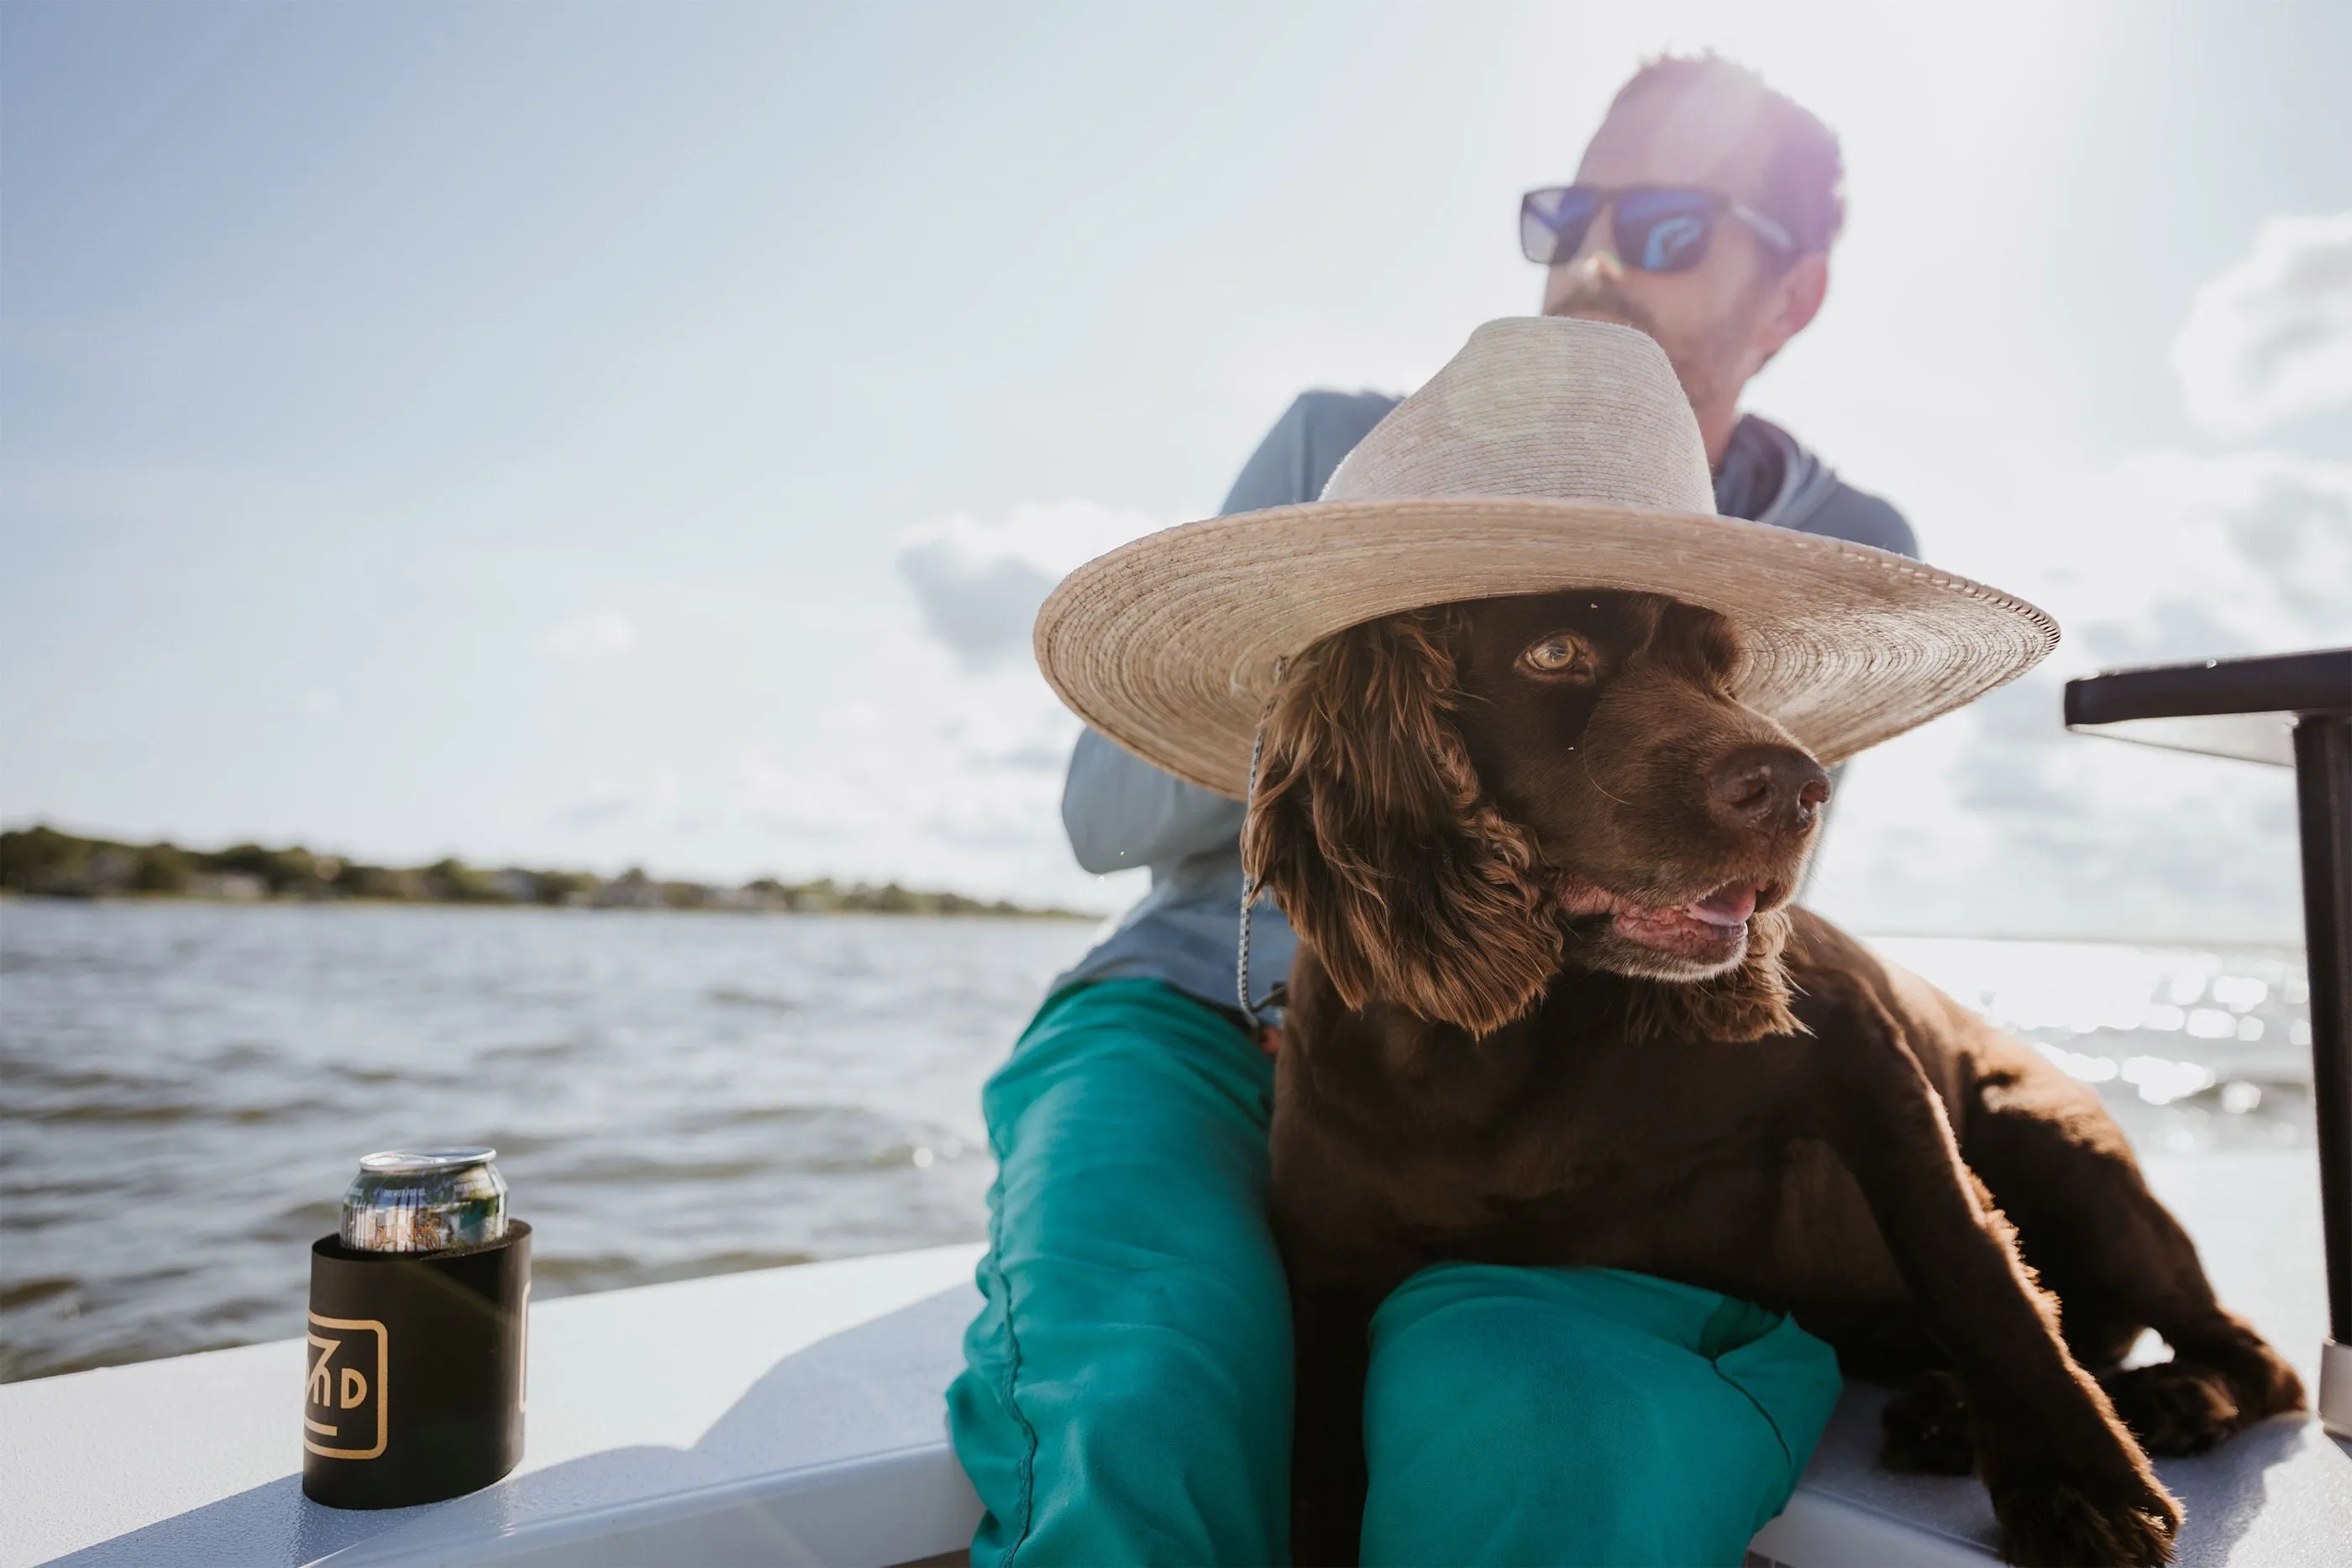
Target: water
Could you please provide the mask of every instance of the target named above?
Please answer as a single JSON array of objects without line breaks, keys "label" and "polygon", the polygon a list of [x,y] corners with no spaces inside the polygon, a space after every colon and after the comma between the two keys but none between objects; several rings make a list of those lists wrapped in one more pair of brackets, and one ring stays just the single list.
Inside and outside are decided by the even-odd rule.
[{"label": "water", "polygon": [[515,1216],[534,1225],[534,1299],[676,1278],[975,1239],[992,1169],[979,1120],[977,1092],[1052,977],[1087,946],[1088,925],[1058,921],[636,914],[422,907],[19,903],[0,905],[0,1376],[9,1379],[299,1333],[310,1241],[336,1228],[339,1199],[362,1152],[406,1144],[487,1143],[499,1148]]},{"label": "water", "polygon": [[[22,903],[0,904],[0,1379],[15,1379],[299,1333],[310,1241],[335,1228],[338,1199],[362,1152],[397,1145],[481,1141],[499,1146],[517,1216],[534,1224],[536,1298],[802,1260],[977,1239],[990,1176],[976,1094],[1053,976],[1085,948],[1090,928],[1066,922],[387,907]],[[2028,1037],[2104,1092],[2141,1149],[2179,1155],[2311,1143],[2307,996],[2294,951],[1899,939],[1880,947]]]}]

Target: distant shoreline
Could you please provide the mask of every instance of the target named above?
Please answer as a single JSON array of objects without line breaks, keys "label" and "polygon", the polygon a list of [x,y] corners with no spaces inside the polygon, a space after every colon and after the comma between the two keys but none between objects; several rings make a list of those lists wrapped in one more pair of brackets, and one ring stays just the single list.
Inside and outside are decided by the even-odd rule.
[{"label": "distant shoreline", "polygon": [[79,900],[125,898],[229,903],[345,903],[795,914],[857,914],[1081,920],[1100,918],[1087,912],[983,900],[958,894],[824,878],[792,884],[766,876],[732,887],[679,879],[656,879],[635,868],[610,880],[590,873],[520,867],[478,868],[450,857],[419,867],[385,867],[312,852],[304,848],[269,849],[251,842],[209,852],[163,842],[143,845],[79,836],[37,825],[0,833],[0,894]]}]

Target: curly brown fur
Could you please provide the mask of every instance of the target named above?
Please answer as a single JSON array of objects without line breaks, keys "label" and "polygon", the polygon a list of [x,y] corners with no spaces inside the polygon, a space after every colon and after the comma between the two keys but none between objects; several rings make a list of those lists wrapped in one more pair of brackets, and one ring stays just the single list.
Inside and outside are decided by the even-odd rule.
[{"label": "curly brown fur", "polygon": [[1444,614],[1433,612],[1363,626],[1326,640],[1288,670],[1264,727],[1264,763],[1243,847],[1246,873],[1269,887],[1351,1006],[1380,997],[1403,1001],[1425,1016],[1484,1034],[1524,1014],[1560,964],[1562,936],[1531,873],[1536,860],[1529,838],[1486,802],[1448,712],[1457,695]]}]

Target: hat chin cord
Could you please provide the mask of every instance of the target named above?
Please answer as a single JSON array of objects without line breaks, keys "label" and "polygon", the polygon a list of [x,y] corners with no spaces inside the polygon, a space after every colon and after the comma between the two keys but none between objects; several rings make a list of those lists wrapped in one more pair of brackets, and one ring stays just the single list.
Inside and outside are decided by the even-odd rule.
[{"label": "hat chin cord", "polygon": [[[1279,1015],[1286,999],[1285,984],[1279,981],[1262,998],[1253,1000],[1250,976],[1252,908],[1265,889],[1262,878],[1245,875],[1239,910],[1236,968],[1236,994],[1242,1014],[1262,1037],[1268,1030],[1279,1030],[1282,1020]],[[1244,802],[1244,834],[1252,812],[1262,763],[1265,720],[1286,669],[1287,659],[1278,659],[1274,669],[1274,692],[1270,692],[1255,729]]]}]

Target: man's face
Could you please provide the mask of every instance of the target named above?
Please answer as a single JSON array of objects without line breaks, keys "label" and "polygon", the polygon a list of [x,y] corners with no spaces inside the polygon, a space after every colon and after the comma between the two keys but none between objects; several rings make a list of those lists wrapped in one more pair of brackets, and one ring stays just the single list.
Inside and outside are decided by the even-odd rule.
[{"label": "man's face", "polygon": [[[1661,274],[1625,267],[1618,259],[1612,210],[1603,210],[1575,256],[1548,269],[1543,305],[1544,314],[1618,321],[1643,329],[1664,349],[1703,423],[1712,412],[1727,416],[1744,384],[1816,311],[1826,279],[1825,258],[1814,254],[1784,267],[1748,225],[1727,214],[1719,219],[1704,260],[1689,270]],[[1769,140],[1755,126],[1756,97],[1737,80],[1707,79],[1687,89],[1653,88],[1619,108],[1596,133],[1578,171],[1578,183],[1613,189],[1643,184],[1715,191],[1759,207]]]}]

